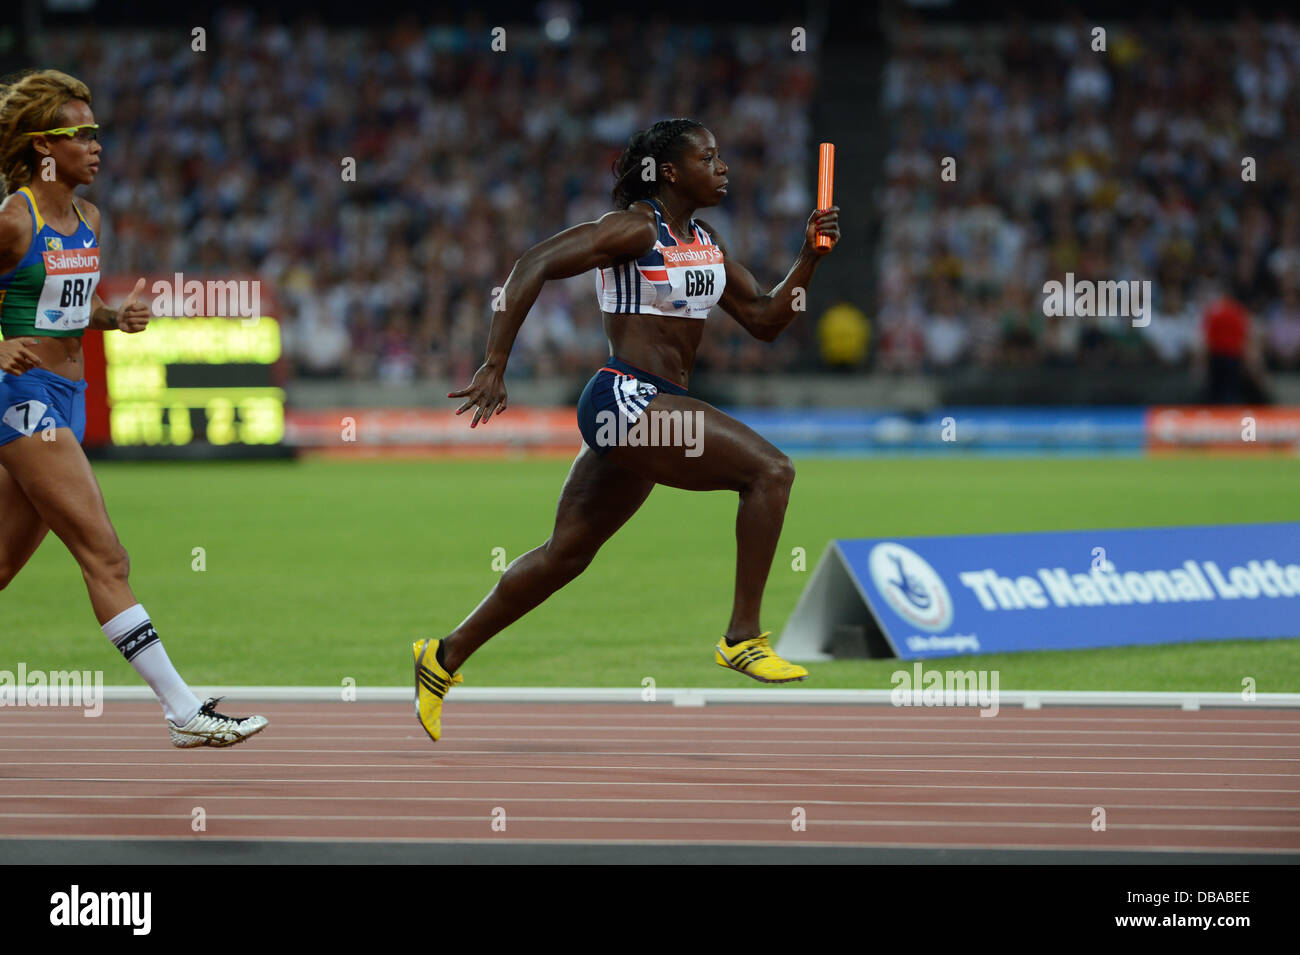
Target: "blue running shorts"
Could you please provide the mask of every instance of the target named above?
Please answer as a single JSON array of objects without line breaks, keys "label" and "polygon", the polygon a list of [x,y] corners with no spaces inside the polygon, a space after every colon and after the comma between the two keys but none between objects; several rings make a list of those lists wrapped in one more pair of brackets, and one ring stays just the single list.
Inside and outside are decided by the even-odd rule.
[{"label": "blue running shorts", "polygon": [[74,381],[41,368],[32,368],[20,375],[0,373],[0,446],[51,427],[72,429],[79,443],[84,439],[86,423],[85,394],[86,380]]},{"label": "blue running shorts", "polygon": [[608,425],[621,419],[623,429],[636,423],[655,396],[661,392],[677,395],[688,395],[687,389],[660,377],[649,373],[616,358],[611,358],[588,382],[579,399],[577,409],[578,424],[584,440],[589,447],[599,454],[605,454],[614,443],[600,440],[601,434],[609,435],[619,430]]}]

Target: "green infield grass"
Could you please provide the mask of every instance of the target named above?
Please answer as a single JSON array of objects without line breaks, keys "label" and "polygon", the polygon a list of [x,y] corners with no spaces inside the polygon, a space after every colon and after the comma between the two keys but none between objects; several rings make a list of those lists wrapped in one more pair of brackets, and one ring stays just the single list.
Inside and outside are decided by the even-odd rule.
[{"label": "green infield grass", "polygon": [[[131,558],[131,581],[182,674],[195,685],[339,685],[349,677],[359,686],[407,685],[411,678],[410,640],[443,634],[461,620],[493,586],[500,565],[547,539],[568,460],[514,459],[95,464],[111,515]],[[797,459],[798,475],[764,604],[764,625],[778,635],[830,538],[923,535],[1300,520],[1300,462],[1281,458],[1186,458],[984,459],[979,458]],[[712,648],[727,624],[733,587],[735,494],[684,492],[660,487],[579,579],[487,644],[463,670],[468,686],[637,686],[650,676],[662,687],[759,687],[712,662]],[[1244,677],[1255,678],[1257,692],[1300,692],[1300,639],[1239,641],[947,658],[928,667],[999,669],[1001,689],[1240,691]],[[77,565],[52,535],[0,598],[0,669],[102,669],[108,684],[133,684],[139,680],[97,629]],[[897,660],[817,663],[802,688],[888,688]],[[796,569],[795,548],[805,552],[804,570]]]}]

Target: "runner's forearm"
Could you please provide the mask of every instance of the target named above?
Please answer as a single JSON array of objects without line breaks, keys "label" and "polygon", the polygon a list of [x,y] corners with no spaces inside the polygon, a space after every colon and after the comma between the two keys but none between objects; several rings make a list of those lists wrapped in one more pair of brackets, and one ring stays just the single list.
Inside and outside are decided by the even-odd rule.
[{"label": "runner's forearm", "polygon": [[502,309],[494,311],[486,349],[485,362],[488,366],[504,370],[518,332],[540,292],[545,280],[542,263],[530,253],[525,253],[513,268],[501,293]]}]

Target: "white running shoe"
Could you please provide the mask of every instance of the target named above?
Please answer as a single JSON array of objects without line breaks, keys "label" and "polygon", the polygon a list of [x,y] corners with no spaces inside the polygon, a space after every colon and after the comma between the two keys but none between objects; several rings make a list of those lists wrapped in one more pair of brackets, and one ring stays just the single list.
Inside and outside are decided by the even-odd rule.
[{"label": "white running shoe", "polygon": [[242,718],[231,718],[215,711],[214,707],[223,698],[210,698],[201,707],[198,713],[183,727],[178,727],[169,720],[167,723],[174,746],[184,748],[208,745],[220,747],[234,745],[264,729],[268,724],[267,719],[261,715]]}]

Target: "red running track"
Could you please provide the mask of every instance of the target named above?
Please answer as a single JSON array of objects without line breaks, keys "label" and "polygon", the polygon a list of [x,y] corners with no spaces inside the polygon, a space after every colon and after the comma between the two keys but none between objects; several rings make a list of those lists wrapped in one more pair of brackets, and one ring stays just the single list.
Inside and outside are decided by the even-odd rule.
[{"label": "red running track", "polygon": [[[69,708],[0,707],[0,838],[300,839],[307,840],[703,843],[1113,850],[1300,851],[1300,714],[1288,710],[1005,709],[986,719],[976,709],[774,705],[494,704],[452,702],[445,712],[443,741],[434,745],[420,730],[410,704],[280,703],[254,707],[271,720],[266,732],[234,748],[175,750],[170,744],[157,705],[109,703],[98,719]],[[1094,829],[1097,808],[1105,809],[1105,830]],[[201,809],[205,830],[195,831],[196,809]],[[232,713],[255,709],[233,702]]]}]

